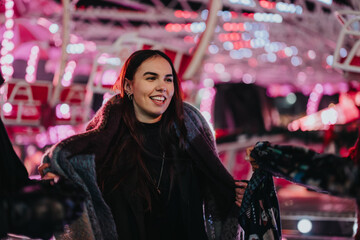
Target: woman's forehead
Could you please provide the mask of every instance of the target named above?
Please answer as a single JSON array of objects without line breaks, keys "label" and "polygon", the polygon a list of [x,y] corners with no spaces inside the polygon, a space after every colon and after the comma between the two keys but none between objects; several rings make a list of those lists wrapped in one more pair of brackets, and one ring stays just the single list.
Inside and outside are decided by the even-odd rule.
[{"label": "woman's forehead", "polygon": [[137,73],[143,74],[147,72],[153,72],[159,74],[172,74],[172,69],[170,64],[167,60],[160,56],[155,56],[146,60],[141,64],[137,70]]}]

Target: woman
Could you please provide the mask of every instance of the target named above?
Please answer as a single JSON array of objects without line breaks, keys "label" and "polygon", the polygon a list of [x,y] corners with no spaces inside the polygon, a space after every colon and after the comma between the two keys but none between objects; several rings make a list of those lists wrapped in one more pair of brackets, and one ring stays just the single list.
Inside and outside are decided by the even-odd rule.
[{"label": "woman", "polygon": [[115,86],[121,93],[108,101],[97,113],[83,134],[77,135],[58,143],[45,156],[40,170],[45,178],[54,178],[54,174],[71,179],[85,189],[88,194],[87,211],[79,223],[72,225],[71,230],[68,234],[73,239],[176,239],[236,239],[239,233],[237,215],[246,183],[234,181],[219,160],[211,130],[202,116],[193,106],[182,102],[180,83],[172,63],[168,56],[158,50],[141,50],[132,54],[125,63]]}]

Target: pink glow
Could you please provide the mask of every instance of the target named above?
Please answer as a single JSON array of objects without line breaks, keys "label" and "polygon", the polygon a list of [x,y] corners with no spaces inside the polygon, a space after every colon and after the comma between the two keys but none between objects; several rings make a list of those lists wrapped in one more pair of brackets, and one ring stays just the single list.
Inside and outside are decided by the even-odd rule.
[{"label": "pink glow", "polygon": [[109,69],[105,71],[104,72],[101,79],[102,85],[113,85],[116,81],[118,75],[117,71],[110,69]]},{"label": "pink glow", "polygon": [[13,28],[14,24],[14,23],[13,19],[9,19],[5,21],[5,26],[8,30],[9,29]]},{"label": "pink glow", "polygon": [[2,108],[5,114],[8,114],[12,112],[13,106],[9,103],[5,103]]},{"label": "pink glow", "polygon": [[69,105],[64,103],[65,104],[58,104],[56,107],[56,117],[60,119],[70,119],[71,116],[70,111],[70,107]]},{"label": "pink glow", "polygon": [[72,82],[73,74],[76,67],[76,62],[72,60],[68,62],[65,68],[65,71],[61,81],[61,84],[66,87],[70,86]]},{"label": "pink glow", "polygon": [[321,119],[323,124],[326,125],[332,125],[336,123],[338,118],[338,114],[336,110],[333,108],[332,108],[324,110],[321,114]]},{"label": "pink glow", "polygon": [[211,118],[212,106],[213,101],[216,93],[216,90],[213,88],[204,88],[199,91],[199,92],[201,100],[200,106],[200,110],[208,122],[213,123],[213,119]]}]

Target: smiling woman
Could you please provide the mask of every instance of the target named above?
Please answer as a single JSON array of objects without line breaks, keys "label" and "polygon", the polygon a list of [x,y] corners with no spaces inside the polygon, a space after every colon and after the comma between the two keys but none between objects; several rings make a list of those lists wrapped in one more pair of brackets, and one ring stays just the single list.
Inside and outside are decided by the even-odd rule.
[{"label": "smiling woman", "polygon": [[138,121],[146,123],[153,123],[159,121],[162,115],[167,109],[174,94],[174,87],[172,67],[167,60],[166,61],[163,57],[155,56],[149,59],[148,59],[141,64],[134,76],[132,80],[126,79],[125,82],[125,90],[128,96],[133,96],[134,110]]},{"label": "smiling woman", "polygon": [[[85,133],[67,139],[57,144],[45,155],[41,169],[43,175],[50,172],[72,180],[88,192],[87,215],[83,216],[81,223],[72,225],[69,235],[73,239],[84,239],[84,236],[93,235],[93,239],[117,239],[134,240],[157,239],[194,239],[198,240],[215,239],[239,239],[238,215],[246,183],[235,181],[223,166],[218,157],[213,136],[209,126],[198,110],[189,104],[183,103],[179,79],[170,58],[159,50],[141,50],[132,54],[124,65],[115,86],[120,92],[104,105],[89,124]],[[86,223],[91,224],[85,228]]]}]

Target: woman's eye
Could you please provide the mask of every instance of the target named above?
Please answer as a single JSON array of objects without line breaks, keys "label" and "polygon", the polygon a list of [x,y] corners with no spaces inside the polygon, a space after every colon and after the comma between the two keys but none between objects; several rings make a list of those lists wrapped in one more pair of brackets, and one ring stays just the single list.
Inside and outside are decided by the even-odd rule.
[{"label": "woman's eye", "polygon": [[164,80],[167,82],[173,82],[173,79],[169,78]]}]

